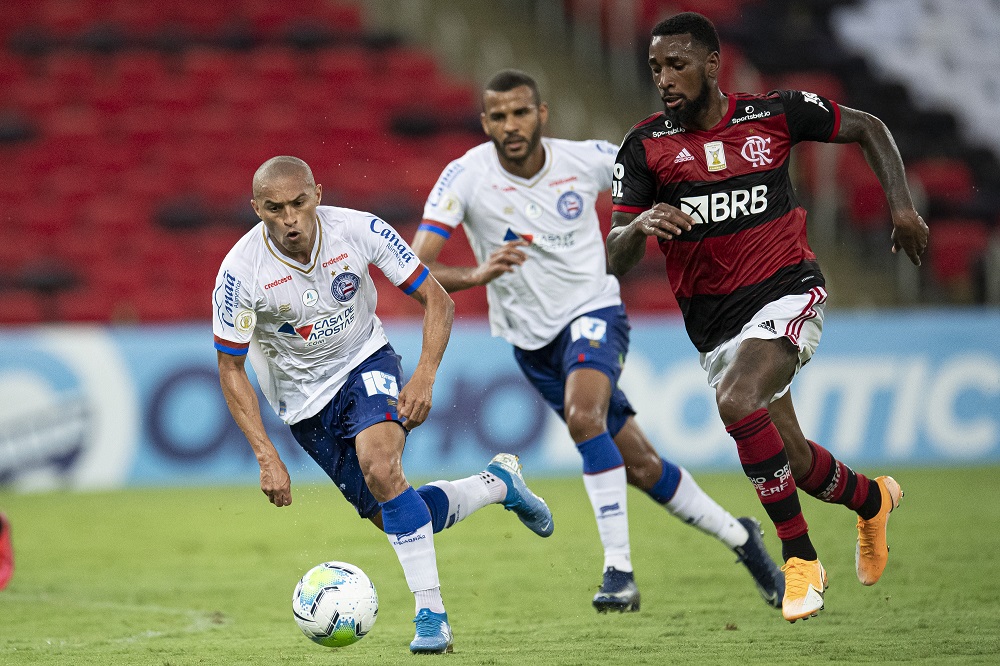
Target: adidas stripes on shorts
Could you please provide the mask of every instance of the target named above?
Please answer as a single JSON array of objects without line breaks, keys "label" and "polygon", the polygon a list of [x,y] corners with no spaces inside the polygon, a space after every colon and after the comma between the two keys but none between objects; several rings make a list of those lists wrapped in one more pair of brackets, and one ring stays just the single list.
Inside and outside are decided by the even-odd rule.
[{"label": "adidas stripes on shorts", "polygon": [[[798,362],[795,373],[810,360],[819,344],[822,333],[826,292],[823,287],[815,287],[803,294],[786,296],[763,307],[744,326],[739,334],[727,340],[711,351],[700,355],[701,365],[707,371],[709,385],[713,388],[717,387],[723,375],[735,358],[738,347],[745,340],[753,338],[762,339],[788,338],[798,349]],[[779,398],[790,389],[791,379],[788,384],[775,394],[772,400]]]}]

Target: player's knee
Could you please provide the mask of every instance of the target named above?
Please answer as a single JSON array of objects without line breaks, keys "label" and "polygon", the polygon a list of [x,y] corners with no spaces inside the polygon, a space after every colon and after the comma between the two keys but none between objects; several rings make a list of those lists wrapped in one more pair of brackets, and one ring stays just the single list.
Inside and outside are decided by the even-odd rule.
[{"label": "player's knee", "polygon": [[728,385],[723,384],[717,389],[716,400],[720,416],[725,424],[730,425],[736,423],[755,411],[766,407],[766,403],[750,391],[736,384]]},{"label": "player's knee", "polygon": [[365,480],[373,496],[380,502],[387,502],[406,490],[407,483],[400,465],[391,460],[377,460],[371,462],[364,471]]},{"label": "player's knee", "polygon": [[565,410],[566,422],[571,436],[577,444],[597,436],[607,429],[606,418],[606,413],[602,410],[595,408],[584,408],[574,405],[568,405]]}]

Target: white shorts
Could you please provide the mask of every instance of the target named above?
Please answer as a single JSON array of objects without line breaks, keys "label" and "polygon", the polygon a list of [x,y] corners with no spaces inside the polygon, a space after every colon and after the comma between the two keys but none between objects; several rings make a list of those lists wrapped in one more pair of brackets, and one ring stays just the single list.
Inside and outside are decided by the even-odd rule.
[{"label": "white shorts", "polygon": [[[711,351],[700,355],[701,365],[707,371],[709,386],[716,388],[725,372],[735,359],[737,349],[743,341],[751,338],[762,339],[788,338],[798,349],[798,362],[794,374],[810,360],[819,344],[822,333],[825,303],[827,294],[823,287],[815,287],[804,294],[787,296],[770,303],[757,312],[736,336],[727,340]],[[784,395],[791,387],[791,378],[788,384],[772,397],[772,401]]]}]

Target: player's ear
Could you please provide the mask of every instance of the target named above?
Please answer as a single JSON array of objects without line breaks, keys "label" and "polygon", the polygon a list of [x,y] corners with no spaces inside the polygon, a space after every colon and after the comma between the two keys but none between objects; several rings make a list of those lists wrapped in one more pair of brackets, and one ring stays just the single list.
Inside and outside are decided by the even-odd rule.
[{"label": "player's ear", "polygon": [[250,202],[253,209],[255,213],[259,218],[263,219],[263,217],[260,213],[256,200],[253,198],[251,198]]},{"label": "player's ear", "polygon": [[546,125],[548,118],[548,106],[546,102],[541,102],[539,106],[539,117],[541,124]]},{"label": "player's ear", "polygon": [[487,117],[485,112],[481,112],[480,116],[481,124],[483,130],[485,134],[490,135],[487,122]]},{"label": "player's ear", "polygon": [[721,57],[718,51],[713,51],[706,56],[705,67],[706,76],[711,79],[718,80],[719,72],[721,65]]},{"label": "player's ear", "polygon": [[320,184],[316,184],[316,191],[317,204],[318,206],[321,202],[322,198],[322,185]]}]

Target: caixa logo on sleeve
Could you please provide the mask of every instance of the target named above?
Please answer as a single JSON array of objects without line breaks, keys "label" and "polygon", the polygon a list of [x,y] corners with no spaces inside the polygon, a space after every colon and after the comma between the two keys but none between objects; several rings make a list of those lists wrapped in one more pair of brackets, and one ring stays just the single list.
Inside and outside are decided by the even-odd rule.
[{"label": "caixa logo on sleeve", "polygon": [[338,302],[345,303],[350,301],[356,294],[360,285],[360,277],[354,273],[348,272],[336,274],[331,285],[331,291],[332,295]]}]

